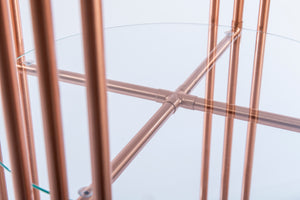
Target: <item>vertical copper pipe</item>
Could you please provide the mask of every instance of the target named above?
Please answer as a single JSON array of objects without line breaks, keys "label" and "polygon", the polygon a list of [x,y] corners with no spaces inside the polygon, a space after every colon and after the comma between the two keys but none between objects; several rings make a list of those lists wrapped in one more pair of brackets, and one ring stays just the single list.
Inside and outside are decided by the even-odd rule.
[{"label": "vertical copper pipe", "polygon": [[0,70],[0,82],[4,115],[10,157],[15,195],[15,199],[20,200],[32,200],[30,173],[28,164],[28,160],[23,125],[21,108],[18,88],[16,66],[15,58],[13,48],[12,37],[10,28],[9,9],[6,0],[2,0],[0,3]]},{"label": "vertical copper pipe", "polygon": [[[7,189],[6,183],[5,176],[4,168],[2,167],[0,167],[0,200],[8,200]],[[3,162],[3,160],[1,148],[1,143],[0,145],[0,162]]]},{"label": "vertical copper pipe", "polygon": [[[212,112],[205,111],[204,114],[203,135],[202,144],[202,156],[201,169],[200,192],[200,199],[205,200],[207,199],[208,188],[209,168],[210,149],[211,139],[212,116]],[[210,58],[211,52],[215,49],[217,42],[218,27],[219,13],[219,0],[211,0],[210,3],[209,25],[208,42],[207,53],[208,51],[208,58]],[[214,92],[215,67],[213,63],[212,69],[207,73],[206,80],[205,98],[209,101],[213,100]]]},{"label": "vertical copper pipe", "polygon": [[101,0],[81,0],[82,25],[83,33],[83,39],[85,59],[86,82],[87,90],[89,120],[89,128],[92,169],[94,195],[93,199],[98,200],[109,200],[112,198],[111,191],[111,170],[109,154],[109,138],[108,129],[107,106],[106,86],[105,67],[104,44]]},{"label": "vertical copper pipe", "polygon": [[[256,42],[253,71],[252,80],[251,93],[249,109],[258,110],[259,106],[260,90],[261,86],[262,72],[263,66],[266,36],[268,21],[270,4],[270,0],[261,0],[260,3],[258,22],[257,29]],[[253,119],[255,120],[250,120],[248,123],[247,135],[245,155],[244,170],[243,174],[242,191],[242,200],[248,200],[250,197],[250,192],[252,172],[255,142],[257,117]],[[249,113],[253,115],[256,116],[256,113]]]},{"label": "vertical copper pipe", "polygon": [[68,192],[65,157],[63,137],[62,124],[60,105],[58,82],[56,64],[54,41],[54,37],[52,21],[50,0],[31,0],[31,9],[33,26],[37,61],[38,66],[38,74],[42,108],[46,149],[49,179],[50,183],[51,200],[68,200]]},{"label": "vertical copper pipe", "polygon": [[[228,200],[229,181],[230,175],[230,168],[231,156],[232,142],[234,122],[234,115],[228,113],[225,120],[224,140],[223,149],[223,159],[222,163],[221,182],[220,199],[224,200]],[[234,107],[236,98],[237,79],[238,69],[239,53],[240,41],[239,37],[233,44],[230,51],[229,72],[228,76],[227,97],[227,104]],[[234,0],[234,7],[232,25],[232,31],[241,30],[242,26],[243,10],[244,4],[244,0]]]},{"label": "vertical copper pipe", "polygon": [[[24,58],[23,56],[17,60],[17,63],[20,67],[18,71],[18,76],[20,92],[22,112],[23,116],[26,140],[29,157],[29,167],[30,169],[32,182],[38,186],[38,181],[37,166],[35,149],[33,133],[32,121],[30,104],[28,87],[27,78],[27,74],[23,64]],[[11,17],[15,48],[16,57],[20,57],[24,54],[24,50],[20,15],[19,4],[18,0],[9,0],[10,5]],[[40,198],[39,190],[34,188],[33,191],[34,200],[39,200]]]}]

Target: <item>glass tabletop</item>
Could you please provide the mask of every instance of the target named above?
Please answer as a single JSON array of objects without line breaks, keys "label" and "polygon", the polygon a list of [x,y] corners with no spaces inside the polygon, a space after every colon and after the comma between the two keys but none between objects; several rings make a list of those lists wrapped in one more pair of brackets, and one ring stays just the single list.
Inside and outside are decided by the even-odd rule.
[{"label": "glass tabletop", "polygon": [[[174,92],[207,56],[207,36],[208,25],[202,24],[145,24],[114,27],[105,30],[105,54],[107,79],[120,81]],[[180,108],[176,112],[162,127],[117,180],[113,185],[113,199],[149,200],[170,199],[199,199],[203,122],[203,112]],[[298,188],[300,187],[300,159],[298,155],[300,140],[300,133],[258,124],[256,139],[251,195],[251,199],[298,199],[300,195]],[[297,55],[300,50],[299,42],[282,36],[267,34],[259,110],[300,119],[300,94],[296,88],[300,83],[300,70]],[[82,86],[59,82],[68,178],[70,199],[77,199],[79,189],[91,184],[91,177],[86,98],[86,89]],[[159,108],[160,103],[109,92],[108,97],[110,148],[111,161]],[[236,105],[248,108],[249,104],[255,46],[256,31],[243,29],[241,35]],[[29,88],[38,165],[39,183],[40,188],[49,189],[41,110],[37,76],[28,75]],[[213,121],[209,179],[209,190],[208,199],[220,199],[220,191],[225,117],[213,114]],[[247,128],[247,122],[236,118],[234,126],[230,181],[229,199],[240,199]],[[84,74],[83,48],[81,34],[76,34],[56,40],[57,69]],[[226,103],[230,46],[217,61],[216,66],[214,100]],[[0,135],[4,163],[10,168],[2,112],[0,119]],[[204,98],[205,90],[205,77],[190,94]],[[35,52],[31,51],[25,54],[25,65],[35,66]],[[221,25],[218,29],[218,41],[222,40],[231,29]],[[6,173],[9,195],[13,198],[11,175]],[[50,199],[48,194],[42,193],[41,199]]]}]

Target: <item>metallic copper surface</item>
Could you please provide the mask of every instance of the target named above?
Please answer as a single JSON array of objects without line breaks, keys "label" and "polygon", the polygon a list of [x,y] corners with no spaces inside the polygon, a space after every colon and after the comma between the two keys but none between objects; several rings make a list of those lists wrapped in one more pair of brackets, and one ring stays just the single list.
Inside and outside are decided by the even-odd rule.
[{"label": "metallic copper surface", "polygon": [[36,55],[38,67],[38,73],[43,119],[47,159],[49,181],[50,185],[50,195],[52,200],[68,200],[68,190],[64,147],[61,115],[59,93],[57,74],[55,53],[53,28],[52,21],[50,0],[31,0],[31,7],[32,19],[35,43]]},{"label": "metallic copper surface", "polygon": [[[203,111],[208,110],[208,109],[215,114],[222,116],[227,116],[230,114],[233,118],[245,121],[248,121],[253,119],[257,119],[257,123],[269,126],[287,130],[296,132],[300,132],[300,119],[277,114],[263,111],[254,110],[244,107],[238,106],[234,106],[224,103],[216,101],[209,102],[202,98],[195,96],[187,94],[181,93],[177,93],[177,94],[181,100],[181,104],[178,106],[188,109]],[[107,80],[107,90],[110,92],[136,97],[144,99],[156,101],[162,104],[167,98],[170,95],[175,92],[166,90],[147,87],[113,80]],[[85,76],[82,74],[60,70],[58,72],[59,80],[64,82],[78,85],[85,86]],[[30,66],[24,66],[28,74],[36,76],[37,74],[35,64]]]},{"label": "metallic copper surface", "polygon": [[[22,31],[22,27],[21,23],[20,14],[19,4],[18,0],[9,0],[10,10],[12,27],[12,31],[14,40],[15,52],[15,56],[18,57],[24,54],[24,49]],[[24,57],[20,57],[17,61],[18,65],[19,64],[23,61],[24,61]]]},{"label": "metallic copper surface", "polygon": [[237,30],[242,28],[242,26],[243,20],[242,22],[243,16],[244,0],[235,0],[234,2],[234,6],[233,10],[234,10],[233,14],[232,27],[233,31],[237,31]]},{"label": "metallic copper surface", "polygon": [[173,114],[177,106],[179,105],[180,101],[179,99],[175,99],[168,102],[164,103],[161,107],[143,127],[130,141],[114,159],[113,158],[112,165],[112,180],[115,181],[130,163],[153,136],[154,134],[170,116],[172,114]]},{"label": "metallic copper surface", "polygon": [[[8,200],[7,189],[6,183],[5,176],[4,168],[2,167],[0,167],[0,200]],[[4,163],[3,162],[3,160],[1,148],[1,143],[0,146],[0,162]]]},{"label": "metallic copper surface", "polygon": [[91,153],[93,185],[93,200],[109,200],[112,198],[111,189],[111,170],[109,150],[109,140],[108,127],[107,106],[106,85],[105,68],[104,43],[103,35],[102,4],[101,0],[81,0],[82,27],[83,33],[83,38],[85,61],[86,80],[89,122],[90,149]]},{"label": "metallic copper surface", "polygon": [[[230,173],[231,151],[232,146],[232,142],[234,122],[234,117],[232,114],[228,113],[225,120],[224,136],[223,153],[222,169],[221,176],[221,182],[220,199],[225,200],[229,199],[228,198],[229,183]],[[241,38],[240,37],[232,44],[230,51],[229,70],[228,74],[227,97],[227,102],[230,106],[234,107],[236,98],[237,78],[238,70],[239,54],[240,42]],[[241,29],[242,27],[244,0],[235,0],[234,2],[232,26],[232,31],[236,31]]]},{"label": "metallic copper surface", "polygon": [[[107,80],[106,82],[106,86],[108,91],[121,94],[128,95],[140,98],[156,101],[161,103],[164,102],[167,96],[173,92],[169,91],[168,91],[160,89],[156,89],[148,87],[118,81],[112,80]],[[58,75],[59,81],[63,82],[77,85],[86,86],[86,78],[84,74],[77,73],[75,72],[71,72],[62,70],[58,70]],[[35,65],[29,65],[31,66],[26,66],[24,67],[29,75],[37,76],[37,72],[36,70],[37,66]],[[20,65],[17,69],[21,69]]]},{"label": "metallic copper surface", "polygon": [[128,95],[132,96],[146,99],[156,101],[162,103],[163,103],[171,93],[173,92],[160,89],[155,89],[138,85],[131,84],[117,81],[109,80],[107,80],[107,85],[108,91],[116,93]]},{"label": "metallic copper surface", "polygon": [[[261,84],[264,55],[267,28],[270,4],[270,0],[261,0],[260,3],[258,22],[257,28],[256,43],[254,58],[254,62],[252,80],[251,92],[250,103],[249,108],[257,110],[259,107],[259,101]],[[250,192],[252,172],[253,160],[255,143],[256,129],[256,125],[257,119],[253,118],[255,119],[249,121],[248,124],[247,137],[246,144],[245,157],[243,177],[242,188],[242,195],[241,199],[246,200],[250,199]]]},{"label": "metallic copper surface", "polygon": [[13,181],[15,196],[16,200],[32,200],[30,172],[28,162],[28,157],[26,148],[25,137],[21,115],[22,114],[17,79],[16,65],[11,32],[9,21],[10,22],[9,10],[6,0],[2,0],[0,3],[0,64],[0,83],[1,89],[2,105],[4,116],[10,159],[12,170]]},{"label": "metallic copper surface", "polygon": [[[205,200],[207,199],[208,187],[209,172],[210,148],[211,141],[212,119],[212,112],[204,112],[203,132],[202,147],[202,154],[201,169],[200,192],[200,199]],[[208,41],[208,48],[207,46],[208,58],[211,53],[215,49],[217,42],[218,27],[219,13],[219,8],[220,0],[211,0],[210,3],[209,24]],[[215,67],[213,63],[211,70],[207,73],[206,77],[206,81],[205,98],[209,101],[213,100],[214,92]]]},{"label": "metallic copper surface", "polygon": [[[18,80],[20,91],[21,103],[22,113],[22,117],[24,122],[24,126],[26,138],[27,147],[29,156],[29,164],[31,179],[34,184],[39,185],[38,180],[36,156],[35,149],[33,132],[31,112],[30,104],[28,87],[26,70],[23,67],[24,56],[22,56],[24,52],[21,23],[20,15],[19,4],[18,0],[9,0],[10,5],[11,17],[15,48],[15,54],[17,58],[20,57],[17,61],[19,67],[18,74]],[[34,200],[40,200],[40,195],[38,190],[34,188],[33,191]]]}]

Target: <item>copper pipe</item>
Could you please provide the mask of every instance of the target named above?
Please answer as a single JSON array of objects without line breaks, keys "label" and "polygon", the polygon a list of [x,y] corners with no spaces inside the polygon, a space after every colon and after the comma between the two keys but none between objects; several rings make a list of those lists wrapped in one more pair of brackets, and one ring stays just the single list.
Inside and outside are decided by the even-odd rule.
[{"label": "copper pipe", "polygon": [[[260,3],[258,22],[257,28],[256,43],[254,58],[253,72],[251,89],[250,106],[249,104],[250,109],[255,109],[256,111],[259,107],[260,90],[261,86],[262,72],[263,65],[266,36],[268,21],[270,4],[270,0],[261,0]],[[242,188],[242,200],[248,200],[250,197],[250,192],[252,172],[253,161],[255,142],[256,131],[256,127],[257,119],[253,118],[255,119],[248,121],[247,137],[246,144],[245,157],[243,177]]]},{"label": "copper pipe", "polygon": [[[5,176],[4,168],[2,167],[0,167],[0,200],[8,200],[7,189],[6,183]],[[1,148],[1,143],[0,146],[0,162],[4,163],[3,162],[3,160]]]},{"label": "copper pipe", "polygon": [[[74,72],[61,70],[57,70],[58,72],[57,71],[58,80],[63,82],[73,84],[82,86],[86,86],[86,82],[85,75],[83,74],[78,73]],[[22,66],[18,65],[17,68],[20,69],[21,69],[23,66],[26,71],[28,75],[37,76],[37,70],[38,66],[34,64],[30,64],[32,65],[28,65]]]},{"label": "copper pipe", "polygon": [[234,3],[233,14],[232,27],[232,31],[237,31],[237,30],[242,28],[242,26],[243,20],[242,22],[243,16],[244,0],[235,0]]},{"label": "copper pipe", "polygon": [[[24,56],[21,56],[24,54],[24,50],[22,32],[20,14],[19,4],[18,0],[9,0],[10,6],[11,15],[14,40],[16,57],[21,57],[17,61],[18,65],[22,67],[18,71],[18,76],[21,102],[21,106],[23,117],[26,141],[29,157],[29,164],[31,179],[34,184],[38,185],[38,181],[37,166],[35,149],[33,132],[31,112],[28,86],[26,70],[23,68],[24,64],[22,64],[24,60]],[[39,190],[33,188],[33,194],[34,200],[39,200],[40,198]]]},{"label": "copper pipe", "polygon": [[[222,170],[221,175],[221,182],[220,199],[224,200],[228,200],[229,181],[230,177],[230,170],[231,156],[232,142],[234,122],[234,116],[231,114],[229,112],[225,119],[224,137],[223,152]],[[239,37],[233,44],[231,47],[230,52],[229,70],[228,74],[227,97],[227,104],[232,105],[234,107],[236,99],[237,77],[238,73],[239,51],[241,38]],[[244,4],[244,0],[235,0],[234,2],[232,26],[232,31],[234,31],[242,28],[243,10]]]},{"label": "copper pipe", "polygon": [[[249,108],[238,106],[234,106],[224,103],[216,101],[206,101],[206,99],[191,95],[181,93],[177,93],[177,94],[181,100],[180,108],[181,107],[188,109],[203,111],[203,112],[207,109],[214,114],[222,116],[226,116],[231,115],[233,118],[245,121],[248,121],[252,119],[257,119],[257,123],[273,127],[287,130],[296,132],[300,132],[300,119],[272,113],[261,111],[249,110]],[[161,89],[156,89],[148,87],[112,80],[107,80],[107,90],[111,92],[154,101],[161,103],[163,103],[167,98],[170,95],[175,92]],[[58,75],[60,81],[77,85],[85,86],[85,76],[82,74],[62,70],[58,70]],[[30,66],[25,66],[26,71],[30,75],[37,75],[35,64]]]},{"label": "copper pipe", "polygon": [[113,182],[116,180],[125,169],[141,150],[148,142],[152,137],[154,134],[171,115],[172,114],[173,114],[175,110],[178,106],[180,102],[180,100],[174,98],[174,100],[170,100],[170,102],[168,102],[164,103],[161,107],[152,117],[145,125],[123,149],[113,160],[112,163],[112,178]]},{"label": "copper pipe", "polygon": [[[106,85],[107,89],[111,92],[127,95],[129,95],[137,97],[155,101],[162,102],[164,101],[167,95],[171,93],[164,90],[157,92],[157,89],[131,84],[113,80],[107,80]],[[77,85],[86,86],[86,79],[84,74],[73,72],[61,70],[58,70],[58,79],[63,82]],[[38,66],[34,65],[29,65],[31,66],[26,66],[24,67],[28,74],[36,76],[37,74],[36,67]],[[20,69],[19,65],[17,69]]]},{"label": "copper pipe", "polygon": [[92,166],[93,188],[94,193],[93,195],[93,199],[98,200],[109,200],[112,198],[111,189],[111,171],[109,149],[108,119],[107,114],[107,104],[106,87],[104,45],[103,31],[102,10],[102,4],[101,0],[81,0],[82,27],[83,33],[83,38],[85,62],[87,93],[89,120],[89,127],[90,145]]},{"label": "copper pipe", "polygon": [[178,95],[181,100],[181,107],[202,111],[206,109],[215,114],[222,116],[226,116],[230,114],[236,119],[247,121],[256,120],[256,122],[260,124],[277,128],[283,129],[300,133],[300,119],[268,112],[251,109],[245,107],[237,106],[233,107],[228,104],[220,102],[214,101],[209,105],[205,99],[190,95]]},{"label": "copper pipe", "polygon": [[31,0],[31,7],[32,19],[35,43],[37,64],[39,66],[37,70],[38,72],[39,84],[41,99],[43,119],[46,151],[47,156],[48,172],[50,187],[50,195],[52,200],[68,200],[68,190],[66,170],[66,165],[64,147],[61,115],[59,93],[57,74],[55,52],[53,27],[52,23],[51,8],[50,0]]},{"label": "copper pipe", "polygon": [[14,185],[15,199],[20,200],[32,200],[30,172],[28,164],[28,160],[23,126],[23,122],[21,116],[21,109],[17,79],[16,67],[11,31],[10,27],[9,9],[6,0],[0,1],[0,65],[0,79],[1,93],[5,123],[10,159],[12,167],[13,185]]},{"label": "copper pipe", "polygon": [[[22,32],[22,27],[21,23],[20,14],[19,4],[18,0],[9,0],[10,10],[12,26],[12,30],[14,41],[15,51],[16,57],[18,57],[24,54],[24,48]],[[20,57],[17,61],[17,64],[19,64],[24,61],[24,57]]]},{"label": "copper pipe", "polygon": [[155,89],[147,87],[132,84],[116,81],[111,80],[107,80],[107,88],[109,92],[119,93],[120,94],[129,95],[135,97],[151,100],[161,103],[163,103],[172,92],[170,91],[159,89]]},{"label": "copper pipe", "polygon": [[[208,188],[209,170],[209,164],[210,150],[211,138],[212,116],[212,112],[204,112],[203,134],[202,145],[202,157],[201,166],[200,195],[200,199],[205,200],[207,199]],[[207,46],[208,58],[210,54],[215,49],[217,42],[218,27],[219,13],[219,4],[220,4],[219,0],[211,0],[210,3],[209,25],[208,40],[208,48]],[[207,73],[206,78],[205,98],[209,101],[213,100],[214,92],[215,67],[213,63],[211,70]]]}]

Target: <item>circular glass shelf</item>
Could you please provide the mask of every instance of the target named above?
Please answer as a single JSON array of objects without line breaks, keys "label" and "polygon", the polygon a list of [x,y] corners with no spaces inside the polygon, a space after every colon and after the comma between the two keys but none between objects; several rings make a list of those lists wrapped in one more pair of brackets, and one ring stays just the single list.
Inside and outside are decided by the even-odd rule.
[{"label": "circular glass shelf", "polygon": [[[105,52],[107,79],[173,91],[180,85],[207,56],[208,25],[198,24],[145,24],[109,28],[105,30]],[[113,185],[113,199],[146,200],[157,199],[199,199],[201,157],[203,125],[203,112],[179,108],[157,133]],[[300,164],[299,151],[300,135],[295,132],[258,124],[254,160],[251,195],[251,199],[283,199],[299,198],[300,176],[299,170]],[[298,41],[274,35],[267,34],[260,100],[260,110],[300,119],[300,94],[296,88],[300,83],[300,72],[298,54],[300,45]],[[86,97],[85,87],[68,83],[60,82],[60,93],[70,199],[77,199],[79,189],[91,183],[91,178]],[[161,104],[155,102],[108,92],[110,144],[111,160],[122,149],[156,111]],[[251,85],[256,35],[256,31],[243,29],[241,35],[236,101],[237,106],[249,107]],[[49,188],[44,142],[41,110],[37,76],[28,75],[29,88],[38,165],[39,187]],[[235,119],[234,126],[230,181],[229,199],[240,199],[247,128],[247,121]],[[213,120],[209,182],[209,199],[219,199],[222,161],[225,116],[213,115]],[[76,34],[56,41],[57,68],[61,70],[84,74],[84,60],[81,34]],[[226,103],[230,46],[217,61],[216,66],[214,100]],[[205,80],[204,78],[190,94],[204,98],[205,90]],[[35,65],[35,52],[31,51],[25,54],[25,64],[29,66]],[[2,148],[4,156],[4,163],[9,163],[5,134],[1,134]],[[230,27],[220,26],[218,30],[218,42],[230,31]],[[10,175],[7,174],[9,194],[13,195]],[[5,126],[1,114],[0,128]],[[42,194],[42,199],[49,199],[48,194]],[[0,132],[5,133],[3,127]]]}]

